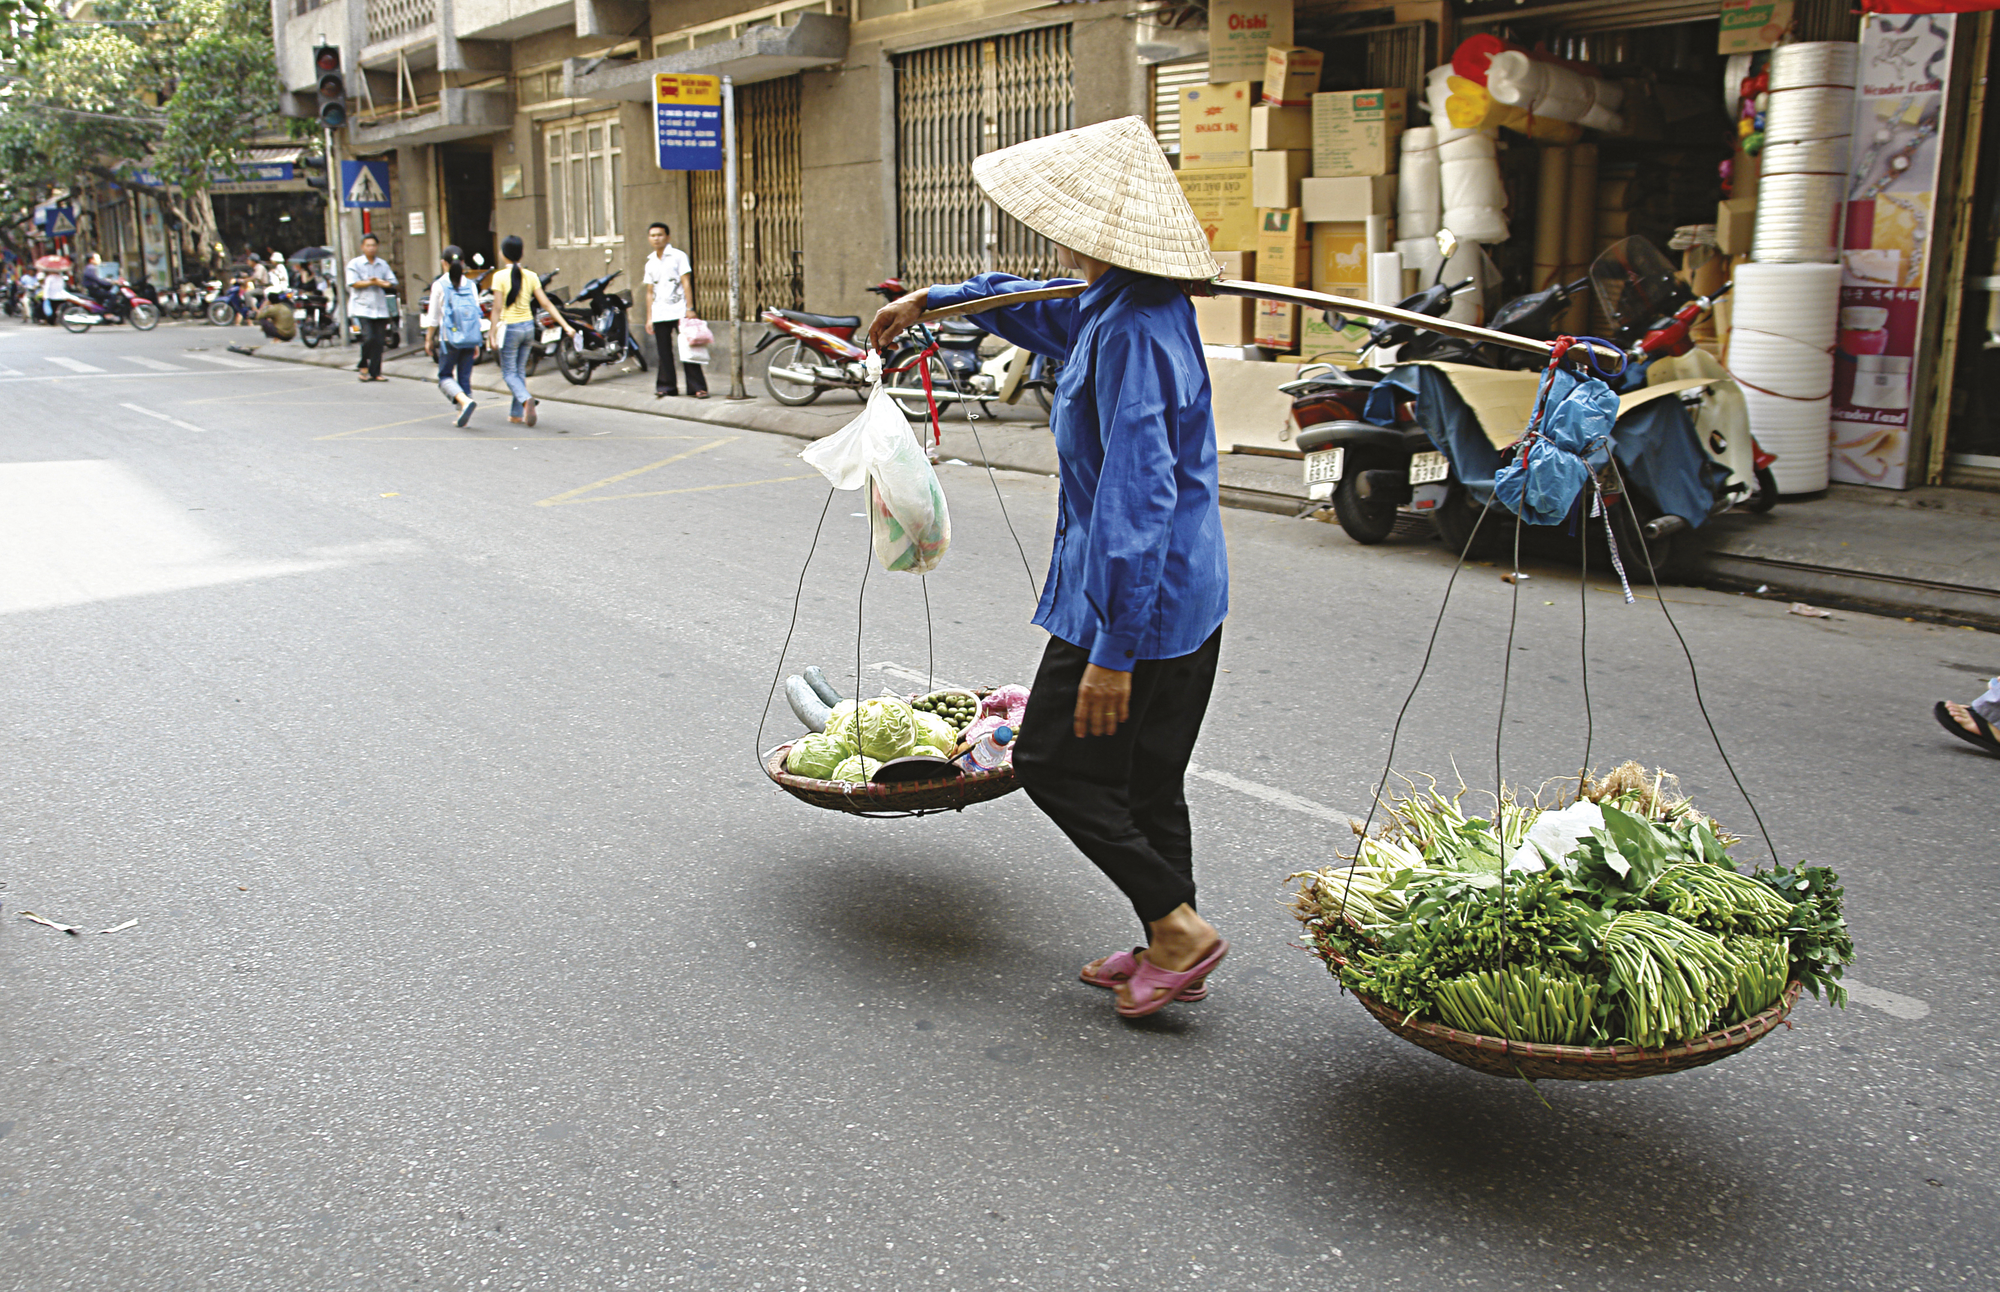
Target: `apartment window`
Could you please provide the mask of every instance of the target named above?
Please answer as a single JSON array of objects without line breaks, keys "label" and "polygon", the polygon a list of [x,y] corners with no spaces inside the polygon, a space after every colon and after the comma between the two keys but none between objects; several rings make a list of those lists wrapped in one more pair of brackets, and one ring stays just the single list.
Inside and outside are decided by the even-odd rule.
[{"label": "apartment window", "polygon": [[622,241],[622,130],[615,115],[552,122],[544,129],[551,245],[570,246]]}]

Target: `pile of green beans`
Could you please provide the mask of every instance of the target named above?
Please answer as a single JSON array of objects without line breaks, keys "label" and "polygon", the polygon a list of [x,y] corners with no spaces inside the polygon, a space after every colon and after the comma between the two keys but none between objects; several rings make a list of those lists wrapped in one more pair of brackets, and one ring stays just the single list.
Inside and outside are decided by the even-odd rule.
[{"label": "pile of green beans", "polygon": [[1514,965],[1500,971],[1477,972],[1439,983],[1434,994],[1437,1011],[1450,1026],[1476,1034],[1546,1044],[1583,1044],[1591,1030],[1598,988],[1574,975],[1544,971],[1532,965]]},{"label": "pile of green beans", "polygon": [[1722,940],[1679,919],[1653,911],[1625,911],[1616,916],[1604,929],[1600,946],[1611,968],[1613,984],[1621,989],[1624,1020],[1629,1042],[1650,1049],[1686,1040],[1705,1032],[1735,991],[1740,963]]}]

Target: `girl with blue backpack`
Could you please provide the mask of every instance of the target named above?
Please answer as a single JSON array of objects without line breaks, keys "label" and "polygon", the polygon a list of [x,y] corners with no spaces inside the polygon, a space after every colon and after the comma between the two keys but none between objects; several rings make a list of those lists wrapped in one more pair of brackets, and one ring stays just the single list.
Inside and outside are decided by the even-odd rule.
[{"label": "girl with blue backpack", "polygon": [[456,425],[464,428],[477,406],[470,394],[472,372],[483,345],[485,327],[477,282],[466,271],[462,250],[454,245],[445,247],[440,258],[444,272],[433,282],[424,319],[426,354],[438,359],[440,391],[460,410]]}]

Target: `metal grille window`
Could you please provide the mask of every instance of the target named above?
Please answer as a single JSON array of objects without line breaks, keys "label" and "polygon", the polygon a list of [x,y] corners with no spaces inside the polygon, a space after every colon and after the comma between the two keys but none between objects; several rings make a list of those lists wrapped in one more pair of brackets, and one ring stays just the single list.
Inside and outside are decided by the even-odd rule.
[{"label": "metal grille window", "polygon": [[622,131],[615,114],[551,123],[543,129],[548,178],[549,240],[553,247],[622,242]]},{"label": "metal grille window", "polygon": [[1154,66],[1153,121],[1154,133],[1163,151],[1176,159],[1180,152],[1180,95],[1183,88],[1207,84],[1208,78],[1208,59],[1201,57],[1158,64]]},{"label": "metal grille window", "polygon": [[[803,309],[803,213],[800,176],[800,81],[797,75],[739,87],[735,90],[744,265],[742,281],[744,314],[752,319],[764,308]],[[693,227],[691,234],[697,311],[707,319],[727,318],[726,223],[723,173],[715,171],[691,173]]]},{"label": "metal grille window", "polygon": [[979,154],[1071,128],[1074,122],[1074,87],[1069,26],[1057,26],[911,53],[897,58],[898,188],[902,269],[905,279],[921,283],[959,280],[989,268],[1033,277],[1055,272],[1053,245],[985,201],[973,182],[970,163]]},{"label": "metal grille window", "polygon": [[1426,73],[1433,62],[1429,50],[1433,43],[1431,23],[1421,21],[1400,24],[1368,32],[1366,39],[1366,86],[1405,87],[1413,103],[1420,100],[1424,91]]}]

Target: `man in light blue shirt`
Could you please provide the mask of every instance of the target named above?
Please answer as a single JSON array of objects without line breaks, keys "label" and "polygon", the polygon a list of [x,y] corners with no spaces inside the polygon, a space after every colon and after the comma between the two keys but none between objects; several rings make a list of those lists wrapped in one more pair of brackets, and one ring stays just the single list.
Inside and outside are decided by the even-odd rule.
[{"label": "man in light blue shirt", "polygon": [[361,359],[357,366],[363,381],[382,381],[381,363],[391,312],[387,293],[397,285],[396,275],[387,262],[378,258],[379,241],[373,233],[362,236],[361,255],[349,261],[344,272],[348,291],[347,312],[359,325],[361,336]]},{"label": "man in light blue shirt", "polygon": [[879,346],[926,312],[990,297],[1068,287],[1075,295],[997,307],[969,315],[972,322],[1022,347],[1064,361],[1051,419],[1060,459],[1059,513],[1050,570],[1035,621],[1051,634],[1012,759],[1028,795],[1128,895],[1150,943],[1085,965],[1083,981],[1115,990],[1124,1017],[1144,1017],[1172,1002],[1204,999],[1207,975],[1228,947],[1196,911],[1190,831],[1183,778],[1215,678],[1228,585],[1208,374],[1186,288],[1219,272],[1204,233],[1145,123],[1128,118],[1036,140],[978,158],[974,177],[997,205],[1058,245],[1057,263],[1082,279],[1039,282],[996,273],[912,293],[879,312],[869,336]]}]

